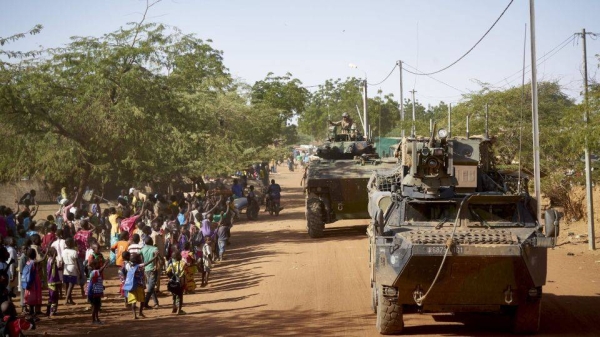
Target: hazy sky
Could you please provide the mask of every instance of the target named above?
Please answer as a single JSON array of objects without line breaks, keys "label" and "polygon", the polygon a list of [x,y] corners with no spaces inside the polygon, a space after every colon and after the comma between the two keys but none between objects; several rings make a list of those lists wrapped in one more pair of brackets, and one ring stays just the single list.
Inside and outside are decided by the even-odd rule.
[{"label": "hazy sky", "polygon": [[[151,9],[149,20],[179,27],[186,33],[194,33],[202,39],[212,39],[214,48],[224,51],[224,61],[233,76],[241,78],[251,84],[265,77],[268,71],[280,75],[290,72],[308,86],[320,84],[329,78],[363,77],[366,71],[369,83],[377,83],[387,75],[399,59],[424,72],[437,70],[450,64],[471,47],[484,33],[507,5],[509,0],[482,0],[324,1],[248,1],[165,0]],[[433,76],[455,88],[447,86],[427,77],[404,74],[405,98],[414,86],[417,99],[423,103],[454,102],[459,101],[461,93],[480,89],[477,80],[503,86],[518,85],[521,81],[524,25],[529,23],[529,0],[515,0],[499,23],[474,51],[450,69]],[[55,47],[69,42],[71,36],[96,36],[116,30],[125,23],[139,20],[147,2],[138,0],[82,1],[16,1],[3,1],[0,16],[0,37],[24,31],[39,23],[45,27],[42,33],[11,45],[10,49],[31,49],[38,46]],[[560,44],[582,28],[600,34],[600,0],[537,0],[536,4],[537,48],[538,58],[559,45],[563,48],[538,67],[539,80],[558,79],[577,100],[582,87],[582,46],[578,40]],[[600,49],[600,40],[588,39],[588,57],[590,77],[597,80]],[[379,90],[399,96],[398,70],[385,83],[369,88],[371,98]],[[359,70],[348,67],[349,62],[358,65]],[[527,64],[531,63],[527,41]]]}]

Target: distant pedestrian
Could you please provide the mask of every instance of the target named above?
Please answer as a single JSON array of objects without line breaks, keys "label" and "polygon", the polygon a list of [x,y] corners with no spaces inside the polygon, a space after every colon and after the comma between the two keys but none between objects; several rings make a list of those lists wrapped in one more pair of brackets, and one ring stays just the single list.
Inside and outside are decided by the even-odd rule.
[{"label": "distant pedestrian", "polygon": [[57,313],[59,298],[60,290],[62,287],[62,281],[60,277],[58,262],[58,251],[53,247],[49,247],[47,255],[47,273],[48,295],[49,294],[46,314],[49,318]]},{"label": "distant pedestrian", "polygon": [[154,300],[154,308],[157,308],[159,304],[158,298],[156,294],[156,284],[159,277],[157,266],[159,266],[159,253],[157,247],[155,247],[152,237],[147,237],[145,240],[145,244],[141,251],[141,254],[145,265],[144,270],[146,281],[146,291],[145,298],[143,306],[147,309],[149,308],[149,302],[151,298]]},{"label": "distant pedestrian", "polygon": [[181,315],[186,313],[182,309],[183,302],[183,298],[185,283],[185,263],[182,259],[181,253],[178,251],[173,252],[173,258],[171,263],[167,269],[167,274],[170,279],[168,286],[169,290],[172,293],[173,301],[172,313],[175,314]]},{"label": "distant pedestrian", "polygon": [[[127,275],[124,283],[123,290],[127,291],[127,303],[131,305],[134,319],[138,319],[138,317],[145,318],[143,313],[145,298],[145,294],[144,289],[145,285],[144,278],[144,265],[142,262],[142,255],[135,253],[131,253],[131,265],[128,265]],[[136,311],[136,304],[140,302],[139,315]]]},{"label": "distant pedestrian", "polygon": [[102,297],[104,296],[103,271],[109,263],[109,261],[106,261],[103,263],[100,262],[105,260],[93,259],[89,267],[91,271],[89,276],[87,292],[88,292],[88,300],[92,306],[92,324],[103,324],[99,318],[99,313],[101,306]]},{"label": "distant pedestrian", "polygon": [[212,238],[207,236],[204,244],[202,248],[202,264],[203,268],[202,273],[202,281],[201,286],[206,286],[208,283],[210,274],[212,267],[212,261],[213,257],[212,248]]}]

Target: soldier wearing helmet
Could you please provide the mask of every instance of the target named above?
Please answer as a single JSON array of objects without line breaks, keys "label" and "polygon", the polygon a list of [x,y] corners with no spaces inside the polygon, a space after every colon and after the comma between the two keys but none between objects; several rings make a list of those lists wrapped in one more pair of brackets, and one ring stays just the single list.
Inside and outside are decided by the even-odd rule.
[{"label": "soldier wearing helmet", "polygon": [[341,126],[342,132],[344,134],[350,134],[353,123],[353,120],[348,116],[350,115],[346,112],[345,111],[342,115],[342,120],[335,122],[329,121],[329,124],[335,126]]}]

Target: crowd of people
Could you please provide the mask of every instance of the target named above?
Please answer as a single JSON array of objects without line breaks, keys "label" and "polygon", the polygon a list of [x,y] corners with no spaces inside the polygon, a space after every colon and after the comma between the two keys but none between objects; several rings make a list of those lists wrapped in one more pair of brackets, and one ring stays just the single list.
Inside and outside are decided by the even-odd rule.
[{"label": "crowd of people", "polygon": [[[77,195],[68,196],[64,188],[59,199],[58,212],[36,221],[37,206],[34,190],[17,200],[14,212],[10,207],[0,206],[0,235],[4,244],[0,246],[0,309],[10,336],[18,336],[20,332],[34,327],[42,316],[52,317],[58,313],[60,303],[66,306],[75,304],[77,288],[85,299],[94,324],[103,324],[99,316],[104,294],[105,269],[112,265],[116,266],[124,305],[131,309],[133,319],[144,318],[144,310],[159,307],[158,293],[164,288],[172,294],[172,314],[183,314],[184,296],[208,284],[213,265],[224,259],[235,215],[234,194],[240,194],[238,186],[230,190],[218,190],[186,195],[179,191],[173,195],[154,194],[143,198],[136,190],[122,191],[115,206],[102,208],[98,196],[86,202]],[[15,303],[19,303],[24,316],[18,316]],[[161,286],[161,275],[166,275],[167,284]],[[196,275],[201,283],[196,284]]]}]

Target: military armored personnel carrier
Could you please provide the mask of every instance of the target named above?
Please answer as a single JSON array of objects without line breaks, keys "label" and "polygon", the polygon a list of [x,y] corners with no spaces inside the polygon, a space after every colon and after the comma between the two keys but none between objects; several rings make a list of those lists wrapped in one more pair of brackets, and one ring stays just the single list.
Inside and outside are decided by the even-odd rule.
[{"label": "military armored personnel carrier", "polygon": [[403,314],[417,312],[500,312],[510,315],[513,333],[535,333],[539,327],[542,286],[546,283],[547,249],[554,246],[558,230],[558,213],[552,210],[546,211],[544,228],[537,220],[535,202],[526,191],[527,179],[519,175],[508,175],[495,168],[492,149],[493,140],[486,137],[448,138],[444,129],[436,136],[435,127],[429,138],[409,138],[402,140],[402,162],[393,170],[378,170],[369,181],[369,211],[372,219],[369,227],[372,300],[372,307],[377,316],[376,327],[381,334],[400,334],[404,328]]},{"label": "military armored personnel carrier", "polygon": [[355,128],[349,133],[338,134],[336,126],[330,126],[328,141],[318,148],[316,152],[317,159],[312,160],[306,168],[303,179],[306,198],[306,209],[307,229],[310,237],[315,238],[323,236],[325,225],[341,219],[369,219],[369,214],[367,207],[368,202],[367,183],[373,171],[377,168],[394,166],[398,163],[395,158],[384,160],[379,158],[372,143],[363,137]]}]

